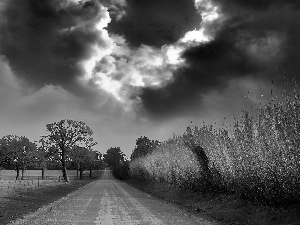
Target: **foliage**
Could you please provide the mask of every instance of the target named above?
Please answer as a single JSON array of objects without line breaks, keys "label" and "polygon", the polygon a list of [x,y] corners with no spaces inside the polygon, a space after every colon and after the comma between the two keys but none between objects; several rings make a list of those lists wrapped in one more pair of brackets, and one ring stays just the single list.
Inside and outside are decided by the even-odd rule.
[{"label": "foliage", "polygon": [[107,152],[103,155],[103,159],[104,161],[108,166],[113,168],[117,166],[121,163],[125,161],[125,154],[121,151],[120,147],[112,147],[107,150]]},{"label": "foliage", "polygon": [[19,175],[19,169],[22,169],[22,177],[23,179],[24,172],[27,166],[33,163],[34,163],[36,156],[36,145],[33,143],[29,141],[29,139],[23,136],[9,135],[7,135],[2,138],[0,143],[1,145],[1,156],[3,164],[13,165],[14,166],[16,171],[17,171],[17,175],[16,179],[18,179]]},{"label": "foliage", "polygon": [[51,143],[55,144],[57,152],[58,152],[62,166],[63,176],[65,181],[68,182],[68,179],[66,171],[66,160],[68,156],[69,151],[75,147],[82,145],[87,148],[90,148],[96,144],[91,137],[93,133],[92,130],[83,122],[66,119],[59,122],[55,122],[51,124],[47,124],[46,126],[48,133],[47,135],[43,137],[45,141],[51,142]]},{"label": "foliage", "polygon": [[159,147],[160,142],[156,140],[151,140],[147,137],[145,136],[141,136],[136,140],[136,144],[135,148],[132,153],[131,156],[131,160],[138,159],[136,158],[141,157],[151,153],[158,145]]},{"label": "foliage", "polygon": [[10,160],[11,161],[9,148],[8,144],[4,139],[0,139],[0,167],[3,167],[9,164]]},{"label": "foliage", "polygon": [[39,141],[37,144],[37,151],[36,155],[35,168],[38,168],[45,169],[51,165],[55,164],[58,165],[60,160],[58,152],[56,146],[52,143],[42,138]]},{"label": "foliage", "polygon": [[73,162],[76,164],[77,168],[80,172],[80,178],[82,181],[83,177],[83,171],[86,169],[92,169],[92,168],[94,165],[94,161],[97,160],[97,153],[89,149],[82,147],[75,146],[70,152],[69,156],[72,162]]},{"label": "foliage", "polygon": [[207,158],[207,162],[210,175],[210,191],[218,191],[234,193],[239,193],[241,197],[258,201],[265,204],[280,205],[300,202],[300,124],[300,96],[296,93],[292,95],[285,95],[285,100],[277,103],[273,101],[269,104],[262,107],[253,115],[245,111],[240,119],[235,119],[232,130],[225,128],[215,129],[211,126],[203,124],[199,127],[188,127],[186,132],[181,136],[175,136],[154,149],[151,154],[132,160],[130,164],[131,175],[141,179],[153,180],[170,183],[183,187],[202,191],[206,190],[207,179],[203,175],[204,165],[199,158],[197,145],[203,150]]},{"label": "foliage", "polygon": [[189,150],[185,145],[181,137],[174,137],[163,143],[154,150],[152,154],[144,157],[139,158],[135,160],[130,163],[131,174],[133,177],[137,177],[141,179],[152,180],[163,182],[172,183],[181,186],[189,186],[192,188],[192,183],[189,182],[200,178],[200,170],[199,163],[194,153]]},{"label": "foliage", "polygon": [[129,161],[126,161],[122,162],[117,166],[113,168],[112,173],[114,177],[121,180],[128,179],[130,176],[130,172],[129,174],[130,169],[129,165]]},{"label": "foliage", "polygon": [[100,152],[96,151],[93,153],[95,153],[94,158],[93,164],[93,168],[97,170],[103,170],[105,168],[104,163],[102,158],[102,154]]}]

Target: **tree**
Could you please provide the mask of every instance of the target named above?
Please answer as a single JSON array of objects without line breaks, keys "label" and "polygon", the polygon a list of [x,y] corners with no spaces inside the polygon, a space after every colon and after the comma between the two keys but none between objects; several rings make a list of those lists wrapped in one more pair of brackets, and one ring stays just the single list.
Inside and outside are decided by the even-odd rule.
[{"label": "tree", "polygon": [[68,156],[69,151],[75,147],[82,145],[88,149],[97,144],[91,137],[93,131],[83,122],[66,119],[58,122],[55,122],[51,124],[47,124],[46,126],[48,133],[46,136],[43,136],[44,140],[47,140],[56,145],[56,150],[60,157],[62,168],[63,177],[66,182],[69,182],[69,179],[67,175],[66,164],[66,160]]},{"label": "tree", "polygon": [[96,151],[95,152],[95,159],[93,163],[93,168],[97,170],[97,174],[99,171],[99,169],[102,169],[104,162],[103,164],[102,155],[100,152]]},{"label": "tree", "polygon": [[8,144],[4,139],[0,139],[0,168],[9,164],[11,160],[11,158]]},{"label": "tree", "polygon": [[[42,170],[42,179],[44,179],[45,173],[45,171],[48,165],[49,161],[53,158],[53,153],[52,155],[53,150],[51,149],[55,148],[52,144],[52,143],[43,139],[40,139],[39,141],[39,145],[36,151],[35,158],[36,156],[36,165],[34,165]],[[55,158],[57,158],[56,156]]]},{"label": "tree", "polygon": [[144,156],[150,153],[159,145],[160,145],[160,142],[156,140],[151,140],[147,137],[146,136],[142,137],[142,136],[136,140],[136,144],[135,148],[132,153],[131,156],[131,160],[133,160],[142,156]]},{"label": "tree", "polygon": [[101,153],[97,152],[98,151],[89,150],[90,161],[89,159],[88,163],[87,161],[86,168],[88,168],[90,172],[89,176],[91,179],[92,175],[92,170],[95,168],[97,168],[97,174],[98,172],[99,166],[101,166],[101,161],[102,163],[101,156],[102,156]]},{"label": "tree", "polygon": [[22,179],[24,178],[24,174],[26,167],[35,161],[35,159],[36,145],[33,143],[29,141],[29,139],[23,136],[9,135],[3,137],[1,143],[2,149],[6,149],[7,154],[6,159],[7,164],[9,164],[14,166],[17,173],[16,178],[17,180],[19,177],[19,170],[22,169]]},{"label": "tree", "polygon": [[76,164],[77,168],[77,180],[78,178],[78,170],[80,173],[80,180],[84,179],[83,178],[83,172],[87,167],[90,171],[90,177],[91,177],[93,162],[95,160],[95,156],[93,151],[83,147],[81,147],[75,146],[70,153],[70,159]]},{"label": "tree", "polygon": [[48,147],[47,165],[47,168],[52,169],[62,169],[61,163],[61,159],[58,149],[55,145],[51,145],[49,149]]},{"label": "tree", "polygon": [[130,177],[130,169],[129,162],[128,160],[124,160],[126,161],[122,162],[117,166],[113,168],[112,173],[114,177],[121,180],[126,179]]},{"label": "tree", "polygon": [[104,161],[108,166],[113,168],[119,165],[120,163],[125,161],[125,155],[120,149],[120,147],[111,147],[111,148],[107,150],[107,152],[103,155]]}]

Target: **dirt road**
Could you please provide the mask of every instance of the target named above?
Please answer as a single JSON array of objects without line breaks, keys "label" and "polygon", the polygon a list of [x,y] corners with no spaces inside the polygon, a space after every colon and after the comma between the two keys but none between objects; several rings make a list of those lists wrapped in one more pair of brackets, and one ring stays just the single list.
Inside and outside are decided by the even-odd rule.
[{"label": "dirt road", "polygon": [[101,179],[91,183],[79,190],[60,200],[40,209],[36,212],[28,215],[23,219],[20,219],[10,224],[36,224],[40,225],[45,224],[68,224],[72,225],[79,224],[107,225],[116,224],[124,225],[139,224],[180,224],[187,225],[191,224],[212,225],[216,225],[217,223],[207,221],[203,218],[199,218],[194,216],[190,217],[190,214],[178,208],[177,206],[163,202],[137,190],[130,186],[113,178],[110,171],[105,171]]}]

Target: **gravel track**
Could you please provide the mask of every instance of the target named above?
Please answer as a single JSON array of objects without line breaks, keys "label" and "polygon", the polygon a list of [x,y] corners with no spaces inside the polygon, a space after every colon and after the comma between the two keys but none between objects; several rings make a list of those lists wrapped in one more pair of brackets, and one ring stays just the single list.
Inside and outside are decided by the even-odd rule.
[{"label": "gravel track", "polygon": [[31,225],[36,224],[40,225],[47,224],[51,225],[60,224],[73,224],[113,225],[148,224],[178,224],[187,225],[191,224],[212,225],[218,224],[196,216],[191,217],[189,213],[174,205],[155,198],[137,190],[130,186],[113,178],[110,171],[104,171],[102,178],[93,182],[63,198],[49,205],[42,208],[35,212],[13,222],[10,224],[26,224]]}]

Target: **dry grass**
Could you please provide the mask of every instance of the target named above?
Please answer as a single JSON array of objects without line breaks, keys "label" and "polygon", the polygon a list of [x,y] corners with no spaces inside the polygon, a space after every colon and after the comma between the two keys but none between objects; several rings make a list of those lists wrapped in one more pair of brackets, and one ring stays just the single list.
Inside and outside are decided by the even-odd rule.
[{"label": "dry grass", "polygon": [[[285,95],[285,101],[276,103],[274,101],[263,107],[254,115],[244,112],[244,116],[234,122],[232,131],[226,128],[217,129],[205,124],[199,127],[188,127],[186,132],[181,136],[174,137],[160,145],[150,154],[132,161],[130,165],[132,176],[141,179],[160,181],[187,188],[201,191],[205,190],[221,193],[235,193],[242,197],[268,205],[283,206],[300,202],[300,103],[299,96],[296,92],[294,95]],[[194,147],[200,146],[204,149],[209,161],[210,180],[209,184],[203,175],[203,166],[197,157]]]},{"label": "dry grass", "polygon": [[52,186],[59,185],[62,183],[57,181],[59,180],[0,180],[0,197],[4,197],[12,194],[18,191],[35,188],[39,188],[45,186]]}]

